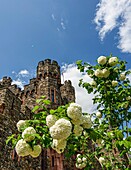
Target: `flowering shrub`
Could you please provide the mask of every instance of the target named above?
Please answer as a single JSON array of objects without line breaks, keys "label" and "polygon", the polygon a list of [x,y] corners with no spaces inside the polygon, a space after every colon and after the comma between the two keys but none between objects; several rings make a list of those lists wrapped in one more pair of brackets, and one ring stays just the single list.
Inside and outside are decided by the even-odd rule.
[{"label": "flowering shrub", "polygon": [[[93,103],[98,105],[96,111],[90,115],[87,113],[82,113],[82,107],[76,103],[71,103],[65,106],[61,106],[54,110],[50,110],[46,109],[46,105],[50,104],[50,101],[46,100],[43,96],[35,102],[39,104],[33,108],[33,113],[37,111],[32,120],[22,120],[17,123],[17,127],[20,134],[11,136],[7,139],[7,143],[11,141],[16,150],[17,154],[22,157],[30,155],[35,158],[39,156],[43,147],[46,148],[51,148],[60,154],[64,152],[67,158],[75,157],[76,159],[74,163],[78,169],[91,170],[91,169],[102,170],[100,169],[109,170],[123,169],[130,170],[131,140],[131,129],[129,125],[131,118],[130,110],[131,102],[131,86],[127,75],[131,72],[126,70],[125,61],[120,61],[117,57],[109,56],[100,56],[97,60],[97,64],[93,66],[88,63],[82,64],[82,61],[77,61],[77,66],[80,71],[85,73],[92,78],[91,83],[80,80],[79,85],[86,89],[89,94],[94,93]],[[39,109],[43,108],[43,111],[39,113]]]}]

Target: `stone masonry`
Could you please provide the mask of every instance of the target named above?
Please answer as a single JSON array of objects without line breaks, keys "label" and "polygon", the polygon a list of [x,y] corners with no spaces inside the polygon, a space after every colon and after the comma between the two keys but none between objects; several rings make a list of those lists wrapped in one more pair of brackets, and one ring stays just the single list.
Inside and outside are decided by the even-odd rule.
[{"label": "stone masonry", "polygon": [[[51,150],[45,151],[44,149],[38,159],[32,159],[31,157],[21,158],[16,155],[15,150],[12,150],[11,146],[6,146],[5,142],[7,137],[12,134],[17,134],[16,124],[19,120],[30,119],[32,116],[31,110],[36,105],[35,101],[42,96],[44,96],[52,102],[50,108],[55,109],[59,106],[71,102],[75,102],[75,92],[74,88],[71,83],[71,81],[66,81],[62,85],[61,82],[60,67],[56,61],[51,61],[50,59],[46,59],[46,60],[39,62],[37,68],[37,73],[36,78],[31,79],[29,84],[24,86],[24,90],[22,90],[15,85],[12,85],[12,79],[9,77],[4,77],[0,83],[0,170],[48,170],[46,169],[53,170],[65,170],[67,169],[62,163],[64,159],[64,155],[57,154],[57,153]],[[45,160],[43,160],[44,157],[49,157],[46,160],[50,162],[49,166],[47,169]],[[73,169],[70,166],[69,170]]]}]

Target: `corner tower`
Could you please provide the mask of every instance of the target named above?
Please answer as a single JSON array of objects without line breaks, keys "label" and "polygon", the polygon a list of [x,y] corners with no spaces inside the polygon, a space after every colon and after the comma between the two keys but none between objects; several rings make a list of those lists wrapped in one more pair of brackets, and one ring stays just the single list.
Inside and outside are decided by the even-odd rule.
[{"label": "corner tower", "polygon": [[60,71],[60,67],[56,61],[51,61],[50,59],[46,59],[46,60],[39,62],[37,68],[37,79],[38,83],[37,90],[37,98],[41,97],[42,95],[46,96],[47,99],[51,100],[53,105],[57,107],[57,106],[61,105],[61,97],[60,90],[61,82]]}]

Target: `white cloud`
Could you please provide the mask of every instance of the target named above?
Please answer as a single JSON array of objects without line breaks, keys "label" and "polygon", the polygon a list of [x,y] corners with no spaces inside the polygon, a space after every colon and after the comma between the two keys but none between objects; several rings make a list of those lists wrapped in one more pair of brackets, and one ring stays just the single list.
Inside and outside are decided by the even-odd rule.
[{"label": "white cloud", "polygon": [[[78,86],[79,80],[82,79],[87,82],[91,82],[91,78],[87,75],[83,75],[85,74],[80,73],[75,64],[70,64],[68,65],[64,64],[66,65],[62,66],[63,74],[63,76],[61,76],[62,82],[63,84],[63,78],[65,82],[65,80],[70,80],[72,81],[72,85],[75,87],[76,97],[76,102],[82,106],[83,110],[83,112],[93,113],[91,112],[95,111],[96,107],[96,106],[93,105],[92,100],[92,98],[95,96],[92,94],[88,94],[86,90],[81,87]],[[64,79],[63,77],[64,75]]]},{"label": "white cloud", "polygon": [[29,75],[29,71],[25,70],[22,70],[17,74],[20,75],[23,77],[28,76]]},{"label": "white cloud", "polygon": [[61,22],[61,26],[64,31],[66,28],[64,22]]},{"label": "white cloud", "polygon": [[107,33],[113,30],[113,29],[117,27],[118,29],[118,34],[119,38],[118,47],[119,48],[123,51],[121,52],[131,52],[131,1],[129,0],[100,0],[100,2],[97,6],[96,16],[95,17],[94,22],[95,22],[97,26],[97,30],[99,31],[99,34],[102,41],[103,39]]},{"label": "white cloud", "polygon": [[21,88],[23,91],[25,83],[26,82],[24,82],[20,79],[18,78],[17,80],[13,80],[12,82],[12,86],[14,84]]},{"label": "white cloud", "polygon": [[55,17],[53,13],[51,16],[54,21],[57,19]]}]

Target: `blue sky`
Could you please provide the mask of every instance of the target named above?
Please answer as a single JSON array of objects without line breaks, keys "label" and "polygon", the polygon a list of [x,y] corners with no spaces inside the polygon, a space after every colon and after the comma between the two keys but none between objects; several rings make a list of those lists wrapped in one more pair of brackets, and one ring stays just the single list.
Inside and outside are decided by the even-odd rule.
[{"label": "blue sky", "polygon": [[[83,0],[34,0],[0,0],[0,60],[1,58],[0,67],[0,79],[6,75],[12,77],[16,82],[24,77],[28,78],[32,77],[38,62],[47,58],[57,60],[60,66],[66,64],[75,67],[72,63],[74,63],[80,59],[94,64],[96,59],[101,55],[108,55],[111,53],[115,56],[117,56],[128,62],[127,68],[131,68],[131,61],[130,59],[131,51],[131,1],[129,0]],[[24,70],[28,71],[24,74],[20,73]],[[21,80],[26,83],[26,79]]]}]

